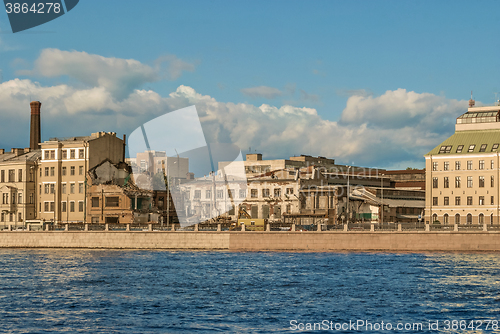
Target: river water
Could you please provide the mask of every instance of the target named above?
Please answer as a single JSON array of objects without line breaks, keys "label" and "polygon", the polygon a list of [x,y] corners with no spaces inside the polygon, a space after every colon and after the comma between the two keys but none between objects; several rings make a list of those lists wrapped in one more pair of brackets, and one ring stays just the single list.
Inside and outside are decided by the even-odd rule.
[{"label": "river water", "polygon": [[7,333],[233,333],[287,333],[304,332],[331,333],[393,332],[416,333],[479,333],[499,328],[500,312],[500,253],[355,253],[233,252],[190,252],[57,249],[41,250],[10,249],[0,251],[0,333]]}]

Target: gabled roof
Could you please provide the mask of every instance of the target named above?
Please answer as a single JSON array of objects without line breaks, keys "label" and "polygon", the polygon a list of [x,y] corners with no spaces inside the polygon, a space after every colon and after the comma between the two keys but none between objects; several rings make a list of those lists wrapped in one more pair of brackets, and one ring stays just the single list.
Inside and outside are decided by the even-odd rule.
[{"label": "gabled roof", "polygon": [[[472,130],[470,131],[458,131],[428,153],[426,155],[461,154],[469,154],[486,153],[497,152],[500,150],[500,130]],[[480,153],[482,144],[488,144],[483,152]],[[463,144],[462,152],[457,152],[457,148]],[[469,152],[470,145],[475,145],[473,149]],[[494,144],[499,144],[494,150]]]}]

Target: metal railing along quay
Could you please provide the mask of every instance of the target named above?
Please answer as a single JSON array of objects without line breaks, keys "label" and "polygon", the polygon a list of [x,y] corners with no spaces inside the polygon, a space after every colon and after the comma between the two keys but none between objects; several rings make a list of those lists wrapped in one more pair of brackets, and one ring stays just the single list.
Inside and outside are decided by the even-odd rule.
[{"label": "metal railing along quay", "polygon": [[[264,228],[260,227],[260,230],[254,227],[236,226],[227,223],[211,224],[197,224],[181,228],[177,225],[155,224],[151,223],[147,224],[123,224],[118,223],[112,224],[73,223],[69,224],[47,224],[43,227],[38,228],[38,231],[85,232],[108,232],[112,231],[117,232],[171,232],[180,231],[203,232],[252,232],[257,231],[278,232],[350,232],[354,233],[359,232],[413,232],[417,231],[428,232],[459,232],[500,231],[500,224],[435,224],[415,223],[393,223],[389,222],[384,224],[362,223],[338,224],[331,225],[325,224],[314,224],[306,225],[275,223],[267,223]],[[37,231],[37,229],[29,227],[31,225],[21,227],[17,225],[11,225],[0,226],[0,231],[5,232],[22,232]]]}]

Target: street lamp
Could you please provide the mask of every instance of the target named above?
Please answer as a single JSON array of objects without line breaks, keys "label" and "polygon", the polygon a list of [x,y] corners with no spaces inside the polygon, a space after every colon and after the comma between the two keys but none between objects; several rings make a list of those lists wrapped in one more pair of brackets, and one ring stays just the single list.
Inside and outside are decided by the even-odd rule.
[{"label": "street lamp", "polygon": [[349,184],[350,168],[353,166],[347,166],[348,170],[347,181],[347,224],[349,224],[349,201],[350,193],[349,188]]},{"label": "street lamp", "polygon": [[383,227],[384,217],[384,212],[383,195],[383,178],[384,174],[381,174],[381,228]]}]

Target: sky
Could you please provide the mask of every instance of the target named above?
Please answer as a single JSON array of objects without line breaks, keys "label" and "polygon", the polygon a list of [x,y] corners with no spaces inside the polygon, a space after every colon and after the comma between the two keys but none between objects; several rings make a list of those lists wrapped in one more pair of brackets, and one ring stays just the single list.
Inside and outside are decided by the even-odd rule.
[{"label": "sky", "polygon": [[424,155],[454,132],[455,118],[466,112],[471,90],[477,105],[493,105],[499,98],[499,1],[179,1],[85,0],[61,17],[28,30],[12,34],[6,12],[0,10],[0,148],[29,147],[29,101],[42,101],[42,141],[54,137],[80,136],[99,131],[111,131],[127,136],[143,124],[169,112],[194,105],[199,113],[202,127],[209,142],[236,144],[244,153],[261,152],[265,159],[278,159],[303,154],[333,158],[338,163],[390,169],[424,168]]}]

